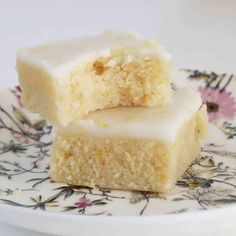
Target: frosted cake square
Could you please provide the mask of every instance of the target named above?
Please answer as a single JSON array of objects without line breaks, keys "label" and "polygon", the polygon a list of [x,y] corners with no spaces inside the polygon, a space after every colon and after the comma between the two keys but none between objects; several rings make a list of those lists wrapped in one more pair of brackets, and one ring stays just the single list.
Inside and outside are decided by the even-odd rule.
[{"label": "frosted cake square", "polygon": [[116,189],[151,191],[165,193],[169,192],[175,184],[177,179],[183,174],[189,164],[198,156],[200,149],[200,137],[204,136],[207,125],[207,120],[206,107],[202,105],[200,95],[196,92],[189,89],[181,89],[173,94],[171,102],[164,106],[159,108],[121,107],[97,111],[90,114],[83,119],[75,121],[65,128],[56,127],[54,141],[52,149],[51,170],[51,176],[53,180],[73,185],[77,185]]},{"label": "frosted cake square", "polygon": [[102,35],[84,37],[76,39],[69,39],[25,49],[18,50],[16,62],[20,85],[22,89],[23,93],[22,97],[25,107],[34,112],[39,113],[55,125],[66,125],[72,121],[80,118],[92,111],[109,107],[128,106],[157,107],[166,104],[171,95],[170,80],[170,67],[171,61],[169,55],[162,46],[151,40],[144,39],[134,34],[124,31],[113,31],[100,34]]}]

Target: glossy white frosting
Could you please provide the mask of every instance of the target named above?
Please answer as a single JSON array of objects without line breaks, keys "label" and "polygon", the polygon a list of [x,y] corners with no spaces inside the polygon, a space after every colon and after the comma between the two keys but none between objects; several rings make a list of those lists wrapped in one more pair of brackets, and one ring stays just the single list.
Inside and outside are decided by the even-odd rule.
[{"label": "glossy white frosting", "polygon": [[[156,42],[152,40],[144,39],[137,35],[128,31],[110,31],[94,36],[89,36],[78,38],[62,40],[46,44],[24,49],[19,49],[17,52],[17,59],[36,66],[42,68],[57,78],[65,75],[71,71],[74,68],[78,66],[82,66],[89,61],[104,56],[109,56],[114,49],[125,48],[133,48],[135,52],[139,55],[154,56],[159,57],[164,60],[170,60],[170,55],[165,50],[165,49]],[[127,59],[133,58],[131,54]]]},{"label": "glossy white frosting", "polygon": [[184,88],[174,92],[171,102],[164,107],[158,108],[123,107],[102,110],[91,113],[86,118],[77,121],[65,128],[58,128],[56,132],[72,135],[77,135],[86,134],[104,137],[111,136],[141,138],[155,139],[167,142],[173,142],[176,138],[180,129],[199,109],[202,103],[201,97],[199,93],[188,88]]}]

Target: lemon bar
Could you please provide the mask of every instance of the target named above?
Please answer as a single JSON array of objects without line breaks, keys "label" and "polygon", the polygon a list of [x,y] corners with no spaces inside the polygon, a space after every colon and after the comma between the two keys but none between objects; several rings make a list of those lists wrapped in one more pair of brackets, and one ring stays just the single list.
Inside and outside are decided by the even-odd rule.
[{"label": "lemon bar", "polygon": [[169,192],[175,184],[177,179],[181,176],[191,162],[198,156],[200,149],[199,139],[206,133],[207,121],[206,107],[202,105],[201,99],[199,94],[189,89],[183,89],[174,93],[171,102],[165,106],[160,108],[121,107],[102,110],[90,114],[83,119],[71,123],[67,128],[61,127],[56,129],[52,151],[51,168],[51,176],[54,181],[75,185],[116,189],[150,191],[165,193]]},{"label": "lemon bar", "polygon": [[111,107],[122,106],[134,106],[153,107],[160,106],[166,103],[171,95],[170,82],[171,61],[170,56],[161,45],[151,40],[144,39],[136,35],[126,31],[112,31],[110,32],[105,32],[99,35],[59,41],[26,49],[19,50],[17,54],[17,62],[16,62],[20,85],[23,92],[23,102],[26,108],[34,112],[39,113],[54,124],[64,126],[76,119],[82,117],[92,111]]}]

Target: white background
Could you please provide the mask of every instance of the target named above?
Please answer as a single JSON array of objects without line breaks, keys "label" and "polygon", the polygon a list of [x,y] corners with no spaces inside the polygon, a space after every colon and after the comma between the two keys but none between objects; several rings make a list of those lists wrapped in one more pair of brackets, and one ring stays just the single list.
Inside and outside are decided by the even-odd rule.
[{"label": "white background", "polygon": [[[29,46],[70,36],[77,36],[98,33],[103,30],[112,29],[131,29],[145,36],[157,39],[172,54],[176,67],[212,70],[219,72],[223,72],[236,73],[235,59],[236,53],[236,1],[232,0],[169,0],[163,1],[155,0],[99,0],[95,1],[89,0],[42,0],[38,1],[28,0],[0,0],[0,89],[6,88],[17,84],[17,75],[15,71],[15,52],[17,48]],[[13,235],[15,236],[42,235],[2,224],[0,224],[0,234],[9,236]]]}]

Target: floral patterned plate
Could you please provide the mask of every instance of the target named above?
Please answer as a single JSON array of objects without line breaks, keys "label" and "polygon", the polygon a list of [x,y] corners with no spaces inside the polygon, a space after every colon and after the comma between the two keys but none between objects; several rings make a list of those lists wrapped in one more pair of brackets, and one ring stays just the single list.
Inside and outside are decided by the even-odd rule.
[{"label": "floral patterned plate", "polygon": [[[225,230],[229,225],[229,221],[223,221],[216,225],[220,217],[227,213],[228,217],[236,216],[236,117],[236,80],[233,75],[210,73],[193,70],[182,70],[174,86],[178,86],[183,83],[198,90],[207,106],[210,124],[208,139],[202,145],[202,149],[199,158],[193,161],[182,177],[177,183],[172,193],[164,197],[156,193],[147,192],[113,191],[106,189],[96,189],[78,186],[70,186],[52,182],[49,176],[49,164],[52,126],[35,114],[31,114],[22,107],[21,98],[21,91],[18,86],[0,93],[0,219],[9,223],[44,232],[72,235],[79,230],[81,235],[99,230],[103,231],[103,235],[115,234],[115,228],[124,234],[131,233],[142,235],[148,232],[157,232],[161,235],[166,235],[170,232],[182,232],[182,235],[193,233],[192,228],[207,220],[209,229]],[[181,228],[179,224],[188,222],[187,226]],[[201,232],[201,227],[197,227],[195,233]]]}]

